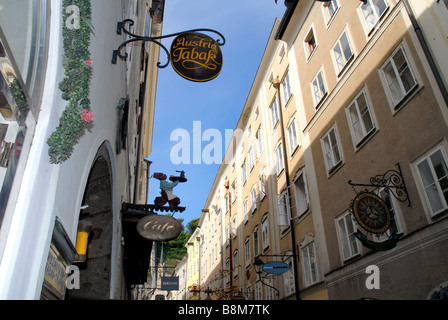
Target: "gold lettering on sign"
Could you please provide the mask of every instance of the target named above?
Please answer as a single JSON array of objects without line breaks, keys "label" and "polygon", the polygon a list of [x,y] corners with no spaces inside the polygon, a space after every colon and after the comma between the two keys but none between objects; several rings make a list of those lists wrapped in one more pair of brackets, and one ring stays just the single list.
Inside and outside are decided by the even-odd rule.
[{"label": "gold lettering on sign", "polygon": [[194,35],[190,40],[185,37],[176,38],[177,42],[172,45],[172,50],[171,54],[174,62],[177,63],[182,61],[182,67],[192,70],[201,68],[205,68],[211,70],[217,70],[221,64],[216,61],[218,52],[216,43],[211,39],[205,39]]}]

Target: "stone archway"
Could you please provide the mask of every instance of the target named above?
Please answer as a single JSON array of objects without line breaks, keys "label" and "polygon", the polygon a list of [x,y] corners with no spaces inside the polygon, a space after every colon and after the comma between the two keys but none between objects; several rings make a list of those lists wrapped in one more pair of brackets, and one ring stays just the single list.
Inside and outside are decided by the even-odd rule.
[{"label": "stone archway", "polygon": [[99,149],[95,158],[87,181],[82,204],[84,208],[80,211],[79,221],[89,221],[93,226],[89,236],[86,256],[87,256],[86,262],[78,265],[80,269],[80,289],[74,290],[70,290],[68,299],[110,299],[111,273],[111,261],[113,234],[113,182],[110,159],[107,147],[104,143]]}]

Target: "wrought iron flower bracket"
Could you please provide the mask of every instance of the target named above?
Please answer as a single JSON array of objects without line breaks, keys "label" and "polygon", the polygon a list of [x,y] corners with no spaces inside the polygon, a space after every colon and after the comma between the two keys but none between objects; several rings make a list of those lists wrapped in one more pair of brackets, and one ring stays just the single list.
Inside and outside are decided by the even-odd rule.
[{"label": "wrought iron flower bracket", "polygon": [[411,203],[407,189],[404,180],[401,168],[399,163],[396,164],[398,170],[394,170],[392,169],[381,175],[377,175],[370,178],[370,184],[363,184],[353,183],[352,180],[347,181],[349,185],[354,186],[372,187],[379,188],[384,188],[385,192],[393,195],[398,201],[403,202],[408,202],[408,206],[410,207]]},{"label": "wrought iron flower bracket", "polygon": [[[132,38],[123,42],[117,49],[113,51],[112,64],[117,64],[117,57],[125,61],[126,61],[128,57],[128,53],[121,54],[122,49],[126,47],[127,44],[138,41],[149,42],[155,43],[161,47],[165,52],[167,56],[167,62],[163,64],[159,62],[157,64],[158,68],[165,68],[169,65],[170,61],[170,55],[169,51],[159,40],[180,35],[180,34],[188,32],[211,32],[218,35],[222,38],[217,40],[216,41],[219,46],[223,46],[226,41],[223,35],[217,31],[212,29],[208,29],[202,28],[189,30],[162,36],[154,37],[141,36],[130,32],[130,27],[134,26],[134,21],[131,19],[126,19],[117,23],[117,35],[122,35],[122,31],[123,32],[128,35]],[[130,26],[126,29],[127,24]]]}]

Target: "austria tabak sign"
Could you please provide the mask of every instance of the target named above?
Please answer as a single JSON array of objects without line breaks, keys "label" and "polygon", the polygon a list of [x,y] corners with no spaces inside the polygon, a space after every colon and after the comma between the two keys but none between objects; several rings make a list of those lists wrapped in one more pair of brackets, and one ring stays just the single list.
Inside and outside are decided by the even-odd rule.
[{"label": "austria tabak sign", "polygon": [[208,36],[197,32],[185,32],[176,37],[173,41],[170,51],[170,57],[173,69],[181,76],[186,79],[196,82],[205,82],[213,79],[217,77],[222,69],[223,59],[219,44],[215,40]]}]

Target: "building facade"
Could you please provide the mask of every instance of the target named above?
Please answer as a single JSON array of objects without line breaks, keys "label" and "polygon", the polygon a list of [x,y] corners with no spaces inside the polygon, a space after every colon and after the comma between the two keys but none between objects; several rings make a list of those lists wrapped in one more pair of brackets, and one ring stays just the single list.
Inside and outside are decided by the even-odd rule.
[{"label": "building facade", "polygon": [[[448,270],[446,263],[448,234],[446,185],[448,170],[447,146],[448,114],[446,95],[446,72],[442,57],[447,53],[446,32],[447,10],[445,1],[360,1],[292,1],[281,21],[276,21],[231,143],[204,206],[201,229],[207,235],[206,215],[220,217],[222,236],[221,272],[229,275],[221,284],[227,298],[242,296],[252,299],[429,299],[448,282]],[[271,261],[283,267],[286,272],[278,274],[266,269]]]},{"label": "building facade", "polygon": [[[141,128],[137,126],[145,113],[146,121],[152,121],[151,89],[146,90],[146,101],[143,95],[147,80],[155,77],[146,75],[153,72],[158,58],[150,48],[137,44],[127,46],[128,60],[111,64],[112,53],[125,39],[125,34],[117,35],[117,23],[127,18],[136,20],[133,31],[140,34],[151,33],[160,27],[164,1],[133,0],[129,1],[8,1],[0,1],[1,81],[1,123],[2,133],[0,261],[0,299],[92,299],[122,299],[128,297],[127,277],[123,270],[124,249],[122,240],[121,203],[134,201],[134,195],[139,193],[137,179],[139,168],[143,162],[139,160]],[[81,242],[80,231],[85,231],[89,236],[87,252],[77,252],[77,240]],[[71,275],[74,280],[68,285],[66,279]]]}]

